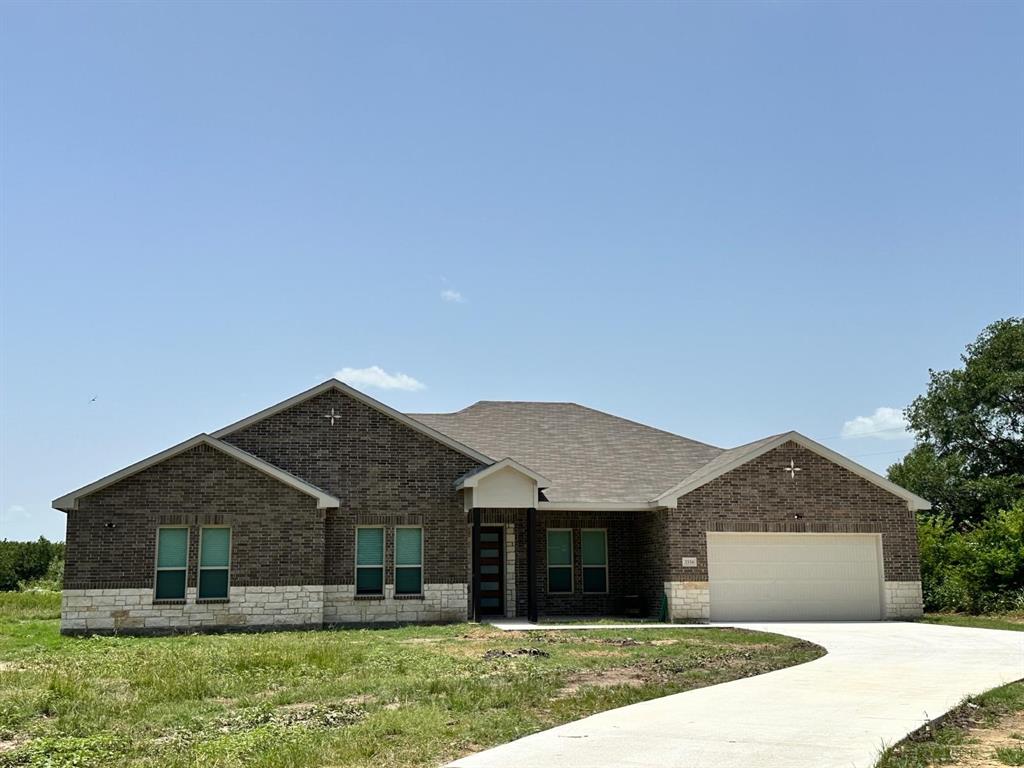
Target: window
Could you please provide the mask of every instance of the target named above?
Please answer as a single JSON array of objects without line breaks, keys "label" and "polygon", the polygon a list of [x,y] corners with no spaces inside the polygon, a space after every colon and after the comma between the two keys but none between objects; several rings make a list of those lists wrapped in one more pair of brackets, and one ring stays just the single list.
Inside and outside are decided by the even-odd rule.
[{"label": "window", "polygon": [[356,595],[383,595],[384,553],[384,527],[357,527],[356,532]]},{"label": "window", "polygon": [[202,527],[200,534],[200,554],[198,592],[198,599],[227,599],[229,595],[230,535],[230,527]]},{"label": "window", "polygon": [[581,533],[581,552],[583,587],[583,592],[594,593],[606,593],[608,589],[607,538],[606,531],[602,529],[583,529]]},{"label": "window", "polygon": [[573,589],[572,542],[572,531],[568,529],[548,529],[547,537],[548,593],[571,593]]},{"label": "window", "polygon": [[157,532],[157,553],[155,583],[155,600],[184,600],[186,591],[186,571],[188,547],[188,528],[183,527],[161,528]]},{"label": "window", "polygon": [[395,595],[422,595],[422,567],[423,545],[423,530],[419,527],[397,527],[395,531]]}]

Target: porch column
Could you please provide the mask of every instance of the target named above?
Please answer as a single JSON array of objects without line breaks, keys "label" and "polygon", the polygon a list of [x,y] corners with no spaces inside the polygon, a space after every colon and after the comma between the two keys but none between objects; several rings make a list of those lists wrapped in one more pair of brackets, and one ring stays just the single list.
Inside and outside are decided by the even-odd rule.
[{"label": "porch column", "polygon": [[472,622],[479,622],[480,598],[480,543],[481,521],[481,511],[479,507],[473,507],[471,511],[472,517]]},{"label": "porch column", "polygon": [[530,506],[527,511],[527,617],[530,622],[538,622],[538,616],[536,586],[536,508]]}]

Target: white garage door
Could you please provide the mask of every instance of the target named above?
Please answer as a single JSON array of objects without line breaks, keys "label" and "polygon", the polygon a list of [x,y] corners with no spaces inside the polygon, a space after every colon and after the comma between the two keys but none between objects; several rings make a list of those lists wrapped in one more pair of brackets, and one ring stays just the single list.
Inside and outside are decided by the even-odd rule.
[{"label": "white garage door", "polygon": [[880,536],[869,534],[788,534],[708,533],[708,559],[711,621],[726,621],[879,620],[882,612],[881,593]]}]

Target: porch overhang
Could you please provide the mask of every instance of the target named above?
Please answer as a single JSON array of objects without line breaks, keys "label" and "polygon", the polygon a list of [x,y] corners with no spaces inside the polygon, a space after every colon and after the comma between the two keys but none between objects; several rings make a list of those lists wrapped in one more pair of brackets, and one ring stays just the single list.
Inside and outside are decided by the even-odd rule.
[{"label": "porch overhang", "polygon": [[545,477],[510,458],[506,458],[464,476],[455,483],[456,490],[464,492],[465,508],[536,508],[539,500],[539,492],[552,484]]}]

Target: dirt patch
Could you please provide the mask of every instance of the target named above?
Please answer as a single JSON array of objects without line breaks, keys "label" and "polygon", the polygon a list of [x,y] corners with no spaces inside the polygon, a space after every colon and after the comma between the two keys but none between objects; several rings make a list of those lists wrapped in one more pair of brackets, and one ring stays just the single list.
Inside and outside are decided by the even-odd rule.
[{"label": "dirt patch", "polygon": [[601,670],[592,670],[574,675],[569,680],[556,694],[554,698],[565,698],[575,694],[584,687],[596,687],[603,688],[623,685],[633,687],[641,687],[651,682],[651,676],[639,667],[621,667]]},{"label": "dirt patch", "polygon": [[343,704],[350,706],[362,706],[375,703],[378,699],[375,695],[367,693],[359,694],[344,699]]},{"label": "dirt patch", "polygon": [[990,727],[979,727],[967,729],[970,742],[962,747],[962,754],[957,755],[957,759],[951,764],[960,768],[1005,768],[1009,764],[999,760],[996,755],[998,749],[1024,749],[1024,712],[1017,712],[1003,717]]},{"label": "dirt patch", "polygon": [[16,738],[10,739],[4,739],[0,738],[0,755],[17,749],[27,742],[27,739],[23,738]]},{"label": "dirt patch", "polygon": [[525,647],[511,650],[499,649],[492,649],[485,652],[483,658],[487,660],[511,658],[524,657],[534,657],[547,658],[551,655],[542,649],[530,647]]},{"label": "dirt patch", "polygon": [[624,659],[630,657],[628,652],[612,650],[592,649],[573,651],[573,656],[588,658],[615,658]]}]

